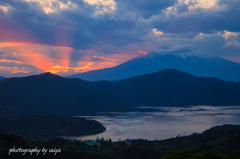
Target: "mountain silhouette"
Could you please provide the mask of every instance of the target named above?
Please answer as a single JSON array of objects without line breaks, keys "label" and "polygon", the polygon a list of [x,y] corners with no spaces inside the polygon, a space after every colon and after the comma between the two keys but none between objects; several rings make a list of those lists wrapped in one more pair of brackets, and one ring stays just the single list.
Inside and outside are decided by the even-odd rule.
[{"label": "mountain silhouette", "polygon": [[[95,92],[109,96],[122,101],[132,106],[179,106],[202,105],[240,105],[240,84],[233,82],[227,82],[216,78],[200,77],[193,76],[187,73],[183,72],[173,69],[167,69],[155,73],[137,76],[122,80],[116,81],[106,81],[90,82],[84,85],[90,91]],[[83,84],[76,79],[74,79],[76,83],[83,86]]]},{"label": "mountain silhouette", "polygon": [[166,69],[170,68],[175,69],[189,73],[196,76],[209,77],[215,77],[227,81],[231,81],[235,82],[240,81],[240,64],[235,62],[230,61],[220,57],[215,57],[204,54],[174,54],[162,55],[158,53],[151,53],[151,54],[138,57],[126,62],[114,67],[90,71],[73,75],[67,76],[69,78],[80,78],[84,80],[90,81],[94,81],[105,80],[115,81],[135,76],[152,73]]},{"label": "mountain silhouette", "polygon": [[206,105],[226,106],[231,105],[240,105],[240,85],[236,82],[227,82],[214,77],[197,77],[187,73],[173,69],[168,69],[157,72],[133,77],[117,81],[104,81],[90,82],[82,80],[78,78],[64,78],[50,73],[18,78],[9,78],[0,80],[0,116],[18,116],[30,114],[53,114],[73,116],[93,114],[99,112],[131,111],[132,107],[141,106],[183,106]]},{"label": "mountain silhouette", "polygon": [[108,111],[128,111],[132,109],[130,106],[121,102],[101,94],[92,93],[87,90],[79,85],[73,83],[67,79],[50,73],[45,73],[43,74],[30,76],[26,77],[14,78],[9,78],[0,80],[0,99],[1,103],[0,108],[0,112],[1,116],[18,116],[30,114],[45,114],[72,115],[94,114],[95,112]]}]

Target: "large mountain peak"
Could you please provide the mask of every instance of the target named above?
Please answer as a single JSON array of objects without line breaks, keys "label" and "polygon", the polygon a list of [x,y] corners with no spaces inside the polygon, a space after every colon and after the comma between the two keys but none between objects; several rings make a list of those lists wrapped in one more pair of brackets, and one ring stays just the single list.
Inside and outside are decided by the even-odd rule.
[{"label": "large mountain peak", "polygon": [[200,58],[207,59],[214,58],[214,56],[207,53],[207,52],[201,50],[198,50],[194,51],[186,53],[178,53],[173,55],[178,56],[179,56],[185,59],[190,58],[195,58],[193,57],[197,58],[195,57]]},{"label": "large mountain peak", "polygon": [[121,80],[127,78],[140,75],[152,73],[166,69],[170,68],[179,70],[196,76],[211,77],[215,77],[223,80],[230,81],[240,81],[240,64],[238,63],[227,60],[220,57],[216,57],[212,56],[201,50],[197,49],[189,52],[170,54],[152,53],[138,57],[117,66],[111,68],[96,70],[69,76],[67,77],[73,78],[77,77],[89,81],[109,80],[112,81]]}]

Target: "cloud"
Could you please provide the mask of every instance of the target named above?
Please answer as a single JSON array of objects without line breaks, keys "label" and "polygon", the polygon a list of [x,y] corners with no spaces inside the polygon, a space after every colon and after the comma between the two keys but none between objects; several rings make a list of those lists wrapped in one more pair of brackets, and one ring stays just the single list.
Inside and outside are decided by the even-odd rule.
[{"label": "cloud", "polygon": [[8,5],[0,5],[0,10],[2,10],[4,12],[8,12],[11,8],[11,6],[7,4]]},{"label": "cloud", "polygon": [[163,32],[159,31],[158,30],[154,28],[153,30],[152,28],[152,32],[156,35],[159,36],[163,34]]},{"label": "cloud", "polygon": [[141,53],[145,54],[143,55],[149,54],[145,51],[140,50],[137,52]]},{"label": "cloud", "polygon": [[100,14],[107,13],[114,11],[116,9],[116,5],[114,0],[82,0],[85,2],[91,5],[92,5],[96,6],[96,10],[94,16],[96,16]]},{"label": "cloud", "polygon": [[137,12],[143,17],[141,18],[147,19],[154,15],[158,14],[163,10],[177,3],[177,0],[158,1],[154,0],[138,0],[137,2],[132,0],[116,0],[117,4],[117,8],[118,7],[127,11],[133,12]]},{"label": "cloud", "polygon": [[[139,0],[138,2],[131,0],[22,0],[18,1],[12,0],[0,0],[0,59],[19,61],[23,62],[25,69],[18,69],[28,72],[32,70],[38,73],[39,70],[46,71],[50,68],[60,74],[71,74],[75,71],[79,72],[108,67],[114,66],[140,55],[153,52],[180,53],[192,51],[196,48],[213,55],[224,57],[238,57],[239,55],[240,17],[240,2],[237,0],[173,0],[164,1],[146,0]],[[8,62],[14,67],[22,67],[14,62]],[[5,62],[1,62],[2,67],[11,67]],[[88,62],[94,62],[91,66]],[[72,69],[74,68],[86,68],[84,69]],[[84,63],[79,64],[80,61]]]},{"label": "cloud", "polygon": [[[11,73],[12,75],[13,77],[14,75],[15,74],[20,72],[21,73],[27,74],[31,72],[32,71],[25,71],[27,70],[23,67],[8,67],[0,66],[0,70],[5,70],[0,72],[5,72],[6,71]],[[10,74],[8,75],[12,76]]]},{"label": "cloud", "polygon": [[99,64],[104,65],[115,65],[115,63],[109,62],[99,62]]},{"label": "cloud", "polygon": [[15,60],[12,60],[0,59],[0,63],[3,62],[8,63],[12,63],[23,64],[23,62]]},{"label": "cloud", "polygon": [[116,59],[112,59],[108,57],[98,56],[99,55],[94,55],[94,58],[99,58],[104,60],[107,59],[105,60],[117,61]]},{"label": "cloud", "polygon": [[[239,31],[239,27],[237,27],[240,23],[240,22],[235,19],[240,19],[240,12],[238,8],[240,7],[239,3],[234,4],[234,0],[232,6],[232,0],[231,3],[224,3],[224,5],[216,5],[221,2],[215,4],[211,7],[205,7],[212,3],[204,6],[200,3],[180,3],[167,9],[164,14],[161,14],[151,19],[153,27],[164,32],[171,33],[179,34],[198,33],[202,32],[203,33],[213,34],[217,32],[226,30],[236,32],[234,31]],[[185,7],[184,12],[179,12],[179,7],[182,7],[184,5]],[[197,34],[191,34],[194,36]]]},{"label": "cloud", "polygon": [[[87,62],[86,61],[85,66],[79,67],[67,67],[58,65],[56,66],[51,67],[47,67],[47,72],[55,73],[62,72],[68,72],[70,70],[74,70],[74,72],[78,72],[79,70],[83,70],[87,69],[95,63],[93,62]],[[82,64],[81,62],[78,64]]]},{"label": "cloud", "polygon": [[58,0],[21,0],[29,3],[30,3],[35,6],[39,7],[40,8],[44,11],[44,13],[48,14],[52,13],[57,12],[60,10],[64,10],[68,9],[68,10],[72,9],[76,9],[79,7],[76,4],[71,2],[72,1],[67,1],[67,3],[63,3],[62,1]]}]

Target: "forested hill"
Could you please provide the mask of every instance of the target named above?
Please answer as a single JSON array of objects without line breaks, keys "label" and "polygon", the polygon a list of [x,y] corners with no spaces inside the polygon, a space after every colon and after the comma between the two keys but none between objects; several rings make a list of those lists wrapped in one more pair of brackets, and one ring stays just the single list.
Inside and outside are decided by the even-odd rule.
[{"label": "forested hill", "polygon": [[[63,158],[90,159],[94,158],[105,159],[111,158],[114,159],[163,159],[238,159],[240,156],[240,126],[234,125],[223,125],[214,127],[201,133],[192,133],[191,135],[183,137],[179,136],[164,140],[156,140],[152,141],[146,140],[134,140],[128,144],[124,141],[111,142],[111,139],[103,139],[105,138],[98,139],[99,145],[90,146],[81,141],[73,140],[68,140],[60,138],[54,138],[44,141],[39,140],[37,141],[32,141],[17,135],[2,133],[0,131],[0,158],[31,158],[35,159],[42,158],[55,158],[59,159]],[[39,155],[27,153],[23,156],[22,153],[12,153],[8,156],[9,149],[14,147],[16,148],[28,149],[41,148],[45,147],[45,149],[55,149],[53,148],[61,149],[61,153],[54,154],[49,152],[44,155],[41,152]]]},{"label": "forested hill", "polygon": [[122,101],[133,106],[178,106],[201,105],[240,105],[240,85],[234,82],[227,82],[216,78],[198,77],[190,75],[190,74],[173,69],[168,69],[154,73],[138,76],[118,81],[103,81],[83,83],[81,79],[67,79],[81,86],[90,91],[106,95]]},{"label": "forested hill", "polygon": [[57,75],[54,75],[50,73],[46,73],[27,77],[15,78],[9,78],[0,80],[0,116],[19,116],[31,114],[46,114],[71,115],[79,115],[94,114],[95,112],[106,111],[129,111],[133,109],[130,106],[122,102],[102,94],[93,93],[79,85],[77,85],[66,79]]},{"label": "forested hill", "polygon": [[226,105],[240,105],[240,84],[233,82],[228,82],[215,78],[199,77],[193,76],[187,73],[172,69],[167,69],[155,73],[138,76],[118,81],[108,81],[88,82],[77,78],[73,79],[65,78],[48,73],[26,77],[18,78],[9,78],[0,80],[0,116],[18,116],[30,114],[47,114],[70,115],[82,115],[93,114],[97,112],[131,111],[133,106],[179,106],[202,105],[215,105],[219,106]]},{"label": "forested hill", "polygon": [[106,129],[102,124],[97,121],[93,120],[88,120],[84,118],[76,117],[67,117],[55,115],[28,115],[30,116],[25,116],[13,119],[1,118],[0,119],[0,131],[5,132],[11,132],[32,139],[48,139],[52,137],[63,136],[80,136],[100,133],[104,132]]}]

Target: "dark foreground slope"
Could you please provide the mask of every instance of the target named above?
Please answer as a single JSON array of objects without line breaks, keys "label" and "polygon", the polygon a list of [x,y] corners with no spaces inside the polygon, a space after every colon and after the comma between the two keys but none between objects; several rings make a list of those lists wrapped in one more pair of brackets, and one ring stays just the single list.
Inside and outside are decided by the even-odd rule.
[{"label": "dark foreground slope", "polygon": [[74,117],[67,117],[55,115],[28,115],[30,116],[25,116],[14,119],[0,118],[0,131],[7,132],[9,132],[17,134],[33,139],[47,139],[52,137],[63,136],[80,136],[94,134],[101,133],[107,129],[100,123],[94,120],[88,120],[84,118]]},{"label": "dark foreground slope", "polygon": [[[164,157],[161,159],[238,159],[240,155],[239,147],[240,149],[240,126],[234,125],[223,125],[214,127],[201,133],[194,133],[188,136],[179,137],[179,136],[164,140],[156,140],[152,141],[146,140],[134,140],[129,145],[124,141],[112,142],[110,139],[106,140],[102,138],[98,141],[101,145],[87,146],[83,141],[67,140],[60,138],[55,138],[44,141],[32,141],[17,135],[0,133],[0,158],[46,158],[66,158],[87,159],[102,158],[109,159],[107,158],[124,159],[158,159]],[[44,156],[41,151],[37,156],[35,151],[32,155],[28,152],[23,155],[20,152],[16,153],[12,152],[8,156],[9,150],[14,147],[16,149],[20,148],[25,149],[42,149],[43,147],[48,150],[53,149],[59,149],[62,151],[55,154],[48,151]]]},{"label": "dark foreground slope", "polygon": [[[213,159],[211,158],[222,159],[230,159],[231,155],[234,156],[233,151],[239,151],[235,155],[240,156],[240,151],[239,153],[240,145],[240,125],[223,125],[221,126],[216,126],[209,129],[201,133],[193,133],[188,136],[182,136],[184,137],[179,136],[164,140],[158,141],[136,140],[132,142],[132,144],[136,151],[141,151],[141,149],[145,149],[146,153],[153,154],[153,158],[159,158],[163,155],[168,151],[172,151],[172,156],[176,155],[176,159],[179,154],[175,152],[186,148],[190,148],[197,153],[201,153],[205,152],[205,156],[204,158]],[[130,154],[129,150],[125,150],[125,158],[130,159],[131,154]],[[218,153],[226,154],[229,153],[231,154],[226,155],[216,154]],[[141,155],[136,155],[135,159]],[[238,159],[236,157],[231,159]],[[150,153],[149,148],[152,152]],[[206,151],[211,151],[207,153]],[[195,156],[194,159],[198,157]],[[165,155],[169,157],[169,155]],[[197,158],[201,159],[201,157]],[[162,159],[168,159],[167,158]],[[142,154],[143,156],[143,151]],[[184,157],[187,158],[189,157]]]},{"label": "dark foreground slope", "polygon": [[[112,158],[106,155],[104,155],[100,153],[94,153],[94,149],[91,151],[86,152],[93,147],[89,146],[88,146],[84,144],[84,142],[79,141],[75,141],[65,140],[61,138],[57,138],[48,140],[43,142],[44,141],[32,141],[21,136],[13,134],[1,133],[0,131],[0,158],[3,159],[43,159],[41,158],[48,159],[68,159],[66,158],[75,159],[112,159]],[[28,150],[33,152],[29,152],[24,152],[26,153],[19,151],[17,153],[17,150]],[[38,149],[40,150],[38,154],[33,150],[37,150]],[[46,151],[41,151],[44,149]]]},{"label": "dark foreground slope", "polygon": [[201,105],[240,105],[240,85],[234,82],[228,82],[215,78],[199,77],[193,76],[187,73],[172,69],[168,69],[154,73],[138,76],[118,81],[104,81],[83,83],[80,79],[68,79],[90,91],[100,93],[114,98],[122,101],[133,106],[178,106]]},{"label": "dark foreground slope", "polygon": [[12,78],[4,79],[0,80],[0,116],[18,116],[30,114],[47,114],[70,115],[74,115],[93,114],[99,111],[127,111],[131,110],[131,107],[124,103],[107,96],[90,92],[82,86],[77,85],[66,79],[59,76],[48,73],[37,75],[26,77],[16,78]]}]

